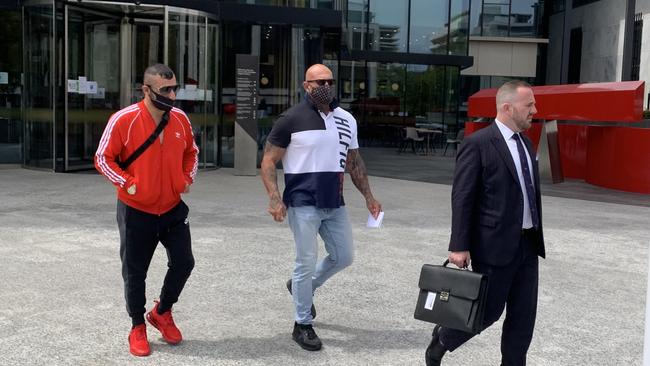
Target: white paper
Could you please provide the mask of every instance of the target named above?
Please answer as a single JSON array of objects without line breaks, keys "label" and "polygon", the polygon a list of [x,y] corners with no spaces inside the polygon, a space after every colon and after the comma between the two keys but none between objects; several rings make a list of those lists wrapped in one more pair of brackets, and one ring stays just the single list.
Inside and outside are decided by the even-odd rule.
[{"label": "white paper", "polygon": [[200,90],[196,89],[196,85],[187,85],[188,88],[180,88],[176,94],[176,100],[199,100],[198,98]]},{"label": "white paper", "polygon": [[186,100],[186,89],[182,88],[180,88],[176,93],[176,99],[179,100]]},{"label": "white paper", "polygon": [[0,72],[0,84],[8,84],[8,72]]},{"label": "white paper", "polygon": [[435,302],[437,292],[428,292],[424,307],[428,310],[432,310]]},{"label": "white paper", "polygon": [[197,99],[195,100],[204,101],[205,97],[205,90],[203,89],[197,89],[196,94],[197,92]]},{"label": "white paper", "polygon": [[71,93],[77,93],[79,89],[79,82],[78,80],[74,80],[68,79],[68,92]]},{"label": "white paper", "polygon": [[376,219],[371,215],[373,214],[369,214],[367,223],[367,227],[372,228],[380,228],[384,217],[384,213],[385,212],[381,211]]},{"label": "white paper", "polygon": [[87,94],[88,84],[87,78],[83,76],[79,76],[78,81],[79,86],[78,87],[78,93],[81,94]]},{"label": "white paper", "polygon": [[99,88],[98,86],[97,91],[97,92],[93,94],[88,94],[89,98],[94,99],[105,99],[105,88]]},{"label": "white paper", "polygon": [[190,88],[186,89],[186,95],[185,93],[186,98],[184,99],[189,100],[198,100],[198,91],[196,88],[192,89],[188,89]]},{"label": "white paper", "polygon": [[87,94],[96,94],[98,89],[98,85],[96,81],[88,81],[87,84],[87,91],[86,89]]}]

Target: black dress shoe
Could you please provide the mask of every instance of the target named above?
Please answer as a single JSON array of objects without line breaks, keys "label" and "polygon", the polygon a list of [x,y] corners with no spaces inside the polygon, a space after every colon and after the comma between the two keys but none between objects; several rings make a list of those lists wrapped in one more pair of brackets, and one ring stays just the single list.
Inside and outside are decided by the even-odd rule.
[{"label": "black dress shoe", "polygon": [[[316,311],[315,306],[313,303],[313,299],[311,309],[312,320],[316,318]],[[289,279],[286,284],[288,290],[291,295],[292,293],[292,279]]]},{"label": "black dress shoe", "polygon": [[431,343],[427,348],[425,354],[425,361],[427,366],[441,366],[441,360],[447,350],[443,346],[439,341],[439,336],[440,326],[436,325],[433,330]]}]

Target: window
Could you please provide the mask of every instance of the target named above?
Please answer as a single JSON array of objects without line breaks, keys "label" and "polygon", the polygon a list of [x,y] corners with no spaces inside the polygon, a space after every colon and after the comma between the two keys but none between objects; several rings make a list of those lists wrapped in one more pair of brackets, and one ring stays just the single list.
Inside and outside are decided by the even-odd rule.
[{"label": "window", "polygon": [[[538,32],[539,24],[542,14],[544,3],[538,0],[518,0],[514,1],[502,0],[472,0],[471,13],[471,23],[469,27],[471,35],[484,36],[511,37],[538,37]],[[555,0],[556,2],[565,0]]]},{"label": "window", "polygon": [[416,53],[424,53],[447,54],[448,42],[449,20],[449,0],[412,0],[410,11],[411,15],[409,45],[409,52]]},{"label": "window", "polygon": [[368,50],[392,52],[407,52],[408,15],[408,2],[390,0],[370,0],[368,40]]},{"label": "window", "polygon": [[345,42],[350,49],[357,50],[364,50],[366,41],[367,31],[368,9],[368,0],[349,0],[347,8],[347,26],[344,32],[344,36]]},{"label": "window", "polygon": [[518,0],[512,2],[510,13],[510,37],[535,37],[537,34],[537,30],[540,16],[542,11],[541,6],[537,0]]},{"label": "window", "polygon": [[482,22],[482,36],[499,36],[504,37],[508,35],[509,19],[509,11],[510,5],[506,2],[496,0],[494,1],[484,1],[482,15],[481,14]]},{"label": "window", "polygon": [[639,80],[640,64],[642,41],[643,19],[643,13],[639,13],[635,15],[634,31],[633,36],[633,50],[632,61],[631,80]]},{"label": "window", "polygon": [[452,1],[452,5],[450,11],[450,20],[449,39],[450,41],[448,54],[459,55],[467,55],[468,51],[468,28],[469,6],[469,0],[464,0],[460,1],[456,0],[457,1]]},{"label": "window", "polygon": [[600,0],[573,0],[573,8],[575,8],[593,3],[598,1]]},{"label": "window", "polygon": [[570,49],[569,58],[568,73],[568,77],[567,81],[569,84],[580,83],[581,58],[582,42],[583,36],[582,32],[582,28],[575,28],[571,30],[570,37]]},{"label": "window", "polygon": [[557,13],[564,12],[565,10],[565,1],[567,0],[552,0],[551,5],[551,14],[555,14]]}]

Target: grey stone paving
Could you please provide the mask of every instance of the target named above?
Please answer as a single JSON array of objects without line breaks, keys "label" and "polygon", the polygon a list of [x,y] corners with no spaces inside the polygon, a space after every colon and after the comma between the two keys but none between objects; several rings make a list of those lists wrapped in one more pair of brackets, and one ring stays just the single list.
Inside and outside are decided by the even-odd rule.
[{"label": "grey stone paving", "polygon": [[[277,224],[265,213],[267,201],[259,177],[235,177],[231,169],[201,172],[192,192],[185,197],[190,207],[196,267],[173,313],[186,339],[178,346],[166,346],[152,327],[148,328],[154,354],[142,360],[128,354],[127,337],[130,324],[124,308],[113,188],[101,176],[89,174],[58,174],[20,169],[4,169],[0,171],[0,296],[0,365],[421,365],[432,326],[413,319],[419,269],[423,263],[439,263],[445,258],[450,224],[450,186],[446,185],[372,177],[372,187],[386,209],[385,227],[378,230],[364,228],[367,215],[363,201],[347,178],[346,198],[353,223],[357,249],[355,264],[329,281],[315,296],[319,314],[314,326],[324,342],[324,350],[314,353],[301,350],[291,339],[292,304],[284,284],[292,269],[293,245],[287,224]],[[536,332],[529,354],[529,365],[640,365],[642,357],[650,208],[548,196],[543,197],[548,259],[541,261],[539,308]],[[500,324],[496,324],[446,358],[444,365],[498,365]],[[147,293],[150,306],[159,291],[167,259],[161,247],[150,266]]]}]

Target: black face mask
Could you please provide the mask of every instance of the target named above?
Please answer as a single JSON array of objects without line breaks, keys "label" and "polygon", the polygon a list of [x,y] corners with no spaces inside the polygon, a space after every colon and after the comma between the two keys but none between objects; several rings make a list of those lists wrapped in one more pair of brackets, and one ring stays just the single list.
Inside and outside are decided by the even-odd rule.
[{"label": "black face mask", "polygon": [[174,106],[175,101],[170,98],[166,97],[151,90],[151,92],[155,98],[151,98],[151,100],[154,106],[158,109],[167,112],[171,111],[171,110]]},{"label": "black face mask", "polygon": [[333,88],[329,85],[325,84],[325,85],[318,86],[312,89],[310,95],[312,101],[318,105],[328,105],[332,102],[334,97],[334,93]]}]

